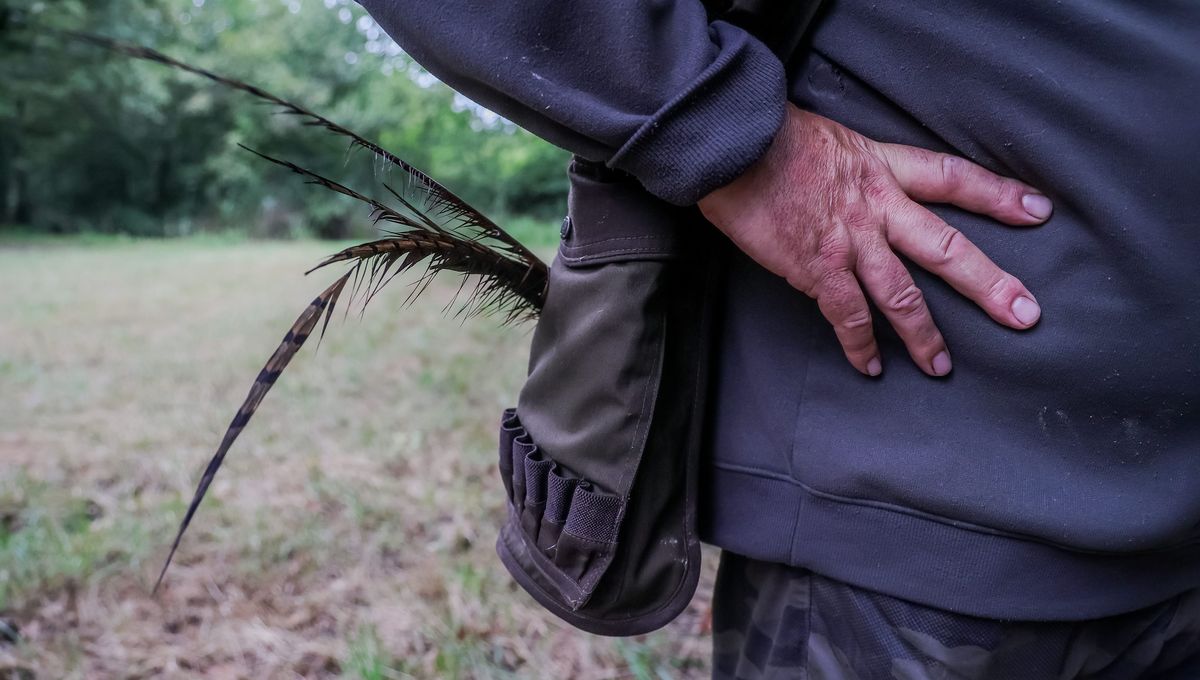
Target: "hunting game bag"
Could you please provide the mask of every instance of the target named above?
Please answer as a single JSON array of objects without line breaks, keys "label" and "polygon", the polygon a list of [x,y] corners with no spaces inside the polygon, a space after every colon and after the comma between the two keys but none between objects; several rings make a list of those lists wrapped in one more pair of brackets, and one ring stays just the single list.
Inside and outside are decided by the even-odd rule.
[{"label": "hunting game bag", "polygon": [[608,635],[633,635],[651,631],[671,621],[690,601],[699,577],[700,554],[696,528],[696,482],[712,316],[709,291],[715,280],[719,250],[715,231],[694,208],[679,208],[651,196],[632,177],[577,158],[570,168],[569,211],[557,257],[551,266],[547,296],[533,337],[528,377],[515,408],[505,412],[500,427],[499,468],[508,496],[508,514],[497,541],[499,556],[518,583],[548,610],[585,631]]}]

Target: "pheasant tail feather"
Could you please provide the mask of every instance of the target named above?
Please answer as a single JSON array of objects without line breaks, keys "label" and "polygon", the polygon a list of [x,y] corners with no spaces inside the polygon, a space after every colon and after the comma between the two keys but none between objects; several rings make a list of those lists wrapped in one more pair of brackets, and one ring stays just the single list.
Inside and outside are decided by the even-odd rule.
[{"label": "pheasant tail feather", "polygon": [[350,276],[348,271],[311,302],[299,316],[257,377],[245,400],[230,424],[217,450],[204,472],[175,537],[153,590],[156,594],[184,534],[230,448],[256,411],[261,402],[293,357],[303,345],[324,314],[325,328],[340,295]]},{"label": "pheasant tail feather", "polygon": [[418,169],[378,145],[327,118],[248,83],[190,65],[152,49],[85,33],[60,30],[56,32],[122,54],[181,69],[270,103],[316,127],[346,138],[403,171],[409,182],[402,193],[384,183],[384,187],[402,207],[396,208],[301,166],[246,148],[264,159],[298,173],[309,182],[369,206],[373,221],[392,225],[385,238],[348,248],[323,260],[314,269],[345,261],[351,267],[304,310],[260,373],[205,470],[179,528],[153,590],[158,589],[188,526],[229,450],[279,376],[324,316],[321,335],[326,331],[333,310],[346,285],[353,278],[347,309],[361,290],[363,308],[393,278],[425,261],[426,269],[415,282],[408,301],[420,295],[440,271],[475,278],[475,285],[457,313],[466,316],[492,311],[502,313],[505,323],[536,317],[543,304],[547,290],[548,268],[535,254],[474,207]]}]

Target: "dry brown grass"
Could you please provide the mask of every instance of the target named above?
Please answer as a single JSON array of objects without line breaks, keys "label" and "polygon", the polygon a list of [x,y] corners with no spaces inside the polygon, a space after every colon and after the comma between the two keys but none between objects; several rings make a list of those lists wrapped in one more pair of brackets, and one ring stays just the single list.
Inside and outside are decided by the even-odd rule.
[{"label": "dry brown grass", "polygon": [[521,384],[529,328],[499,329],[490,320],[448,321],[440,313],[452,287],[447,280],[414,308],[398,309],[402,290],[381,294],[363,319],[334,324],[319,353],[304,349],[229,456],[155,600],[147,593],[194,482],[258,369],[294,317],[326,280],[298,275],[333,246],[313,243],[121,242],[92,244],[37,242],[0,244],[0,538],[0,619],[20,628],[18,643],[0,641],[0,674],[28,668],[39,678],[497,677],[596,678],[705,676],[710,640],[697,629],[712,575],[711,555],[700,595],[689,612],[665,631],[636,640],[610,640],[575,631],[544,612],[512,584],[492,551],[503,502],[494,467],[493,423]]}]

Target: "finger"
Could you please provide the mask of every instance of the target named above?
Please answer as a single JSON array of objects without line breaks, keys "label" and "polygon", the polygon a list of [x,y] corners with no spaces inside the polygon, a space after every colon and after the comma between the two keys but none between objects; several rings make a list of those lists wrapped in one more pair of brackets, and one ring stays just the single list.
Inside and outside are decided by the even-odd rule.
[{"label": "finger", "polygon": [[870,308],[857,280],[849,269],[838,269],[830,272],[822,279],[814,291],[818,306],[823,315],[832,325],[846,357],[855,368],[866,375],[875,376],[881,374],[882,366],[873,332]]},{"label": "finger", "polygon": [[1053,206],[1049,199],[1036,189],[1016,180],[999,176],[963,158],[908,146],[892,144],[879,144],[880,150],[899,185],[912,199],[925,202],[948,203],[976,213],[984,214],[1011,225],[1030,225],[1043,223],[1052,214]]},{"label": "finger", "polygon": [[964,235],[928,210],[912,202],[899,203],[890,209],[887,216],[887,239],[892,246],[920,266],[943,279],[959,292],[973,301],[998,323],[1017,329],[1024,329],[1035,325],[1040,317],[1040,307],[1032,294],[1017,278],[1001,269]]},{"label": "finger", "polygon": [[880,309],[899,335],[917,366],[929,375],[942,376],[950,372],[952,365],[943,337],[935,324],[921,292],[902,263],[881,239],[876,245],[860,249],[860,256],[856,273],[867,293]]}]

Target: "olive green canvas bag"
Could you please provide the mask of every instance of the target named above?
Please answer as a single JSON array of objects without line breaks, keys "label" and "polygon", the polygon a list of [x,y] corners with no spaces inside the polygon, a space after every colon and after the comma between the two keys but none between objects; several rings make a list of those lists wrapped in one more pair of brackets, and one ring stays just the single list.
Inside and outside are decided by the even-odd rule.
[{"label": "olive green canvas bag", "polygon": [[551,267],[548,294],[533,337],[528,377],[515,408],[505,412],[500,429],[499,468],[508,496],[508,514],[497,543],[500,557],[518,583],[546,608],[581,629],[607,635],[635,635],[666,625],[689,603],[697,584],[700,557],[695,518],[697,469],[713,311],[708,293],[715,280],[720,250],[715,230],[695,210],[675,207],[649,195],[633,178],[578,159],[570,169],[569,211],[557,257]]}]

